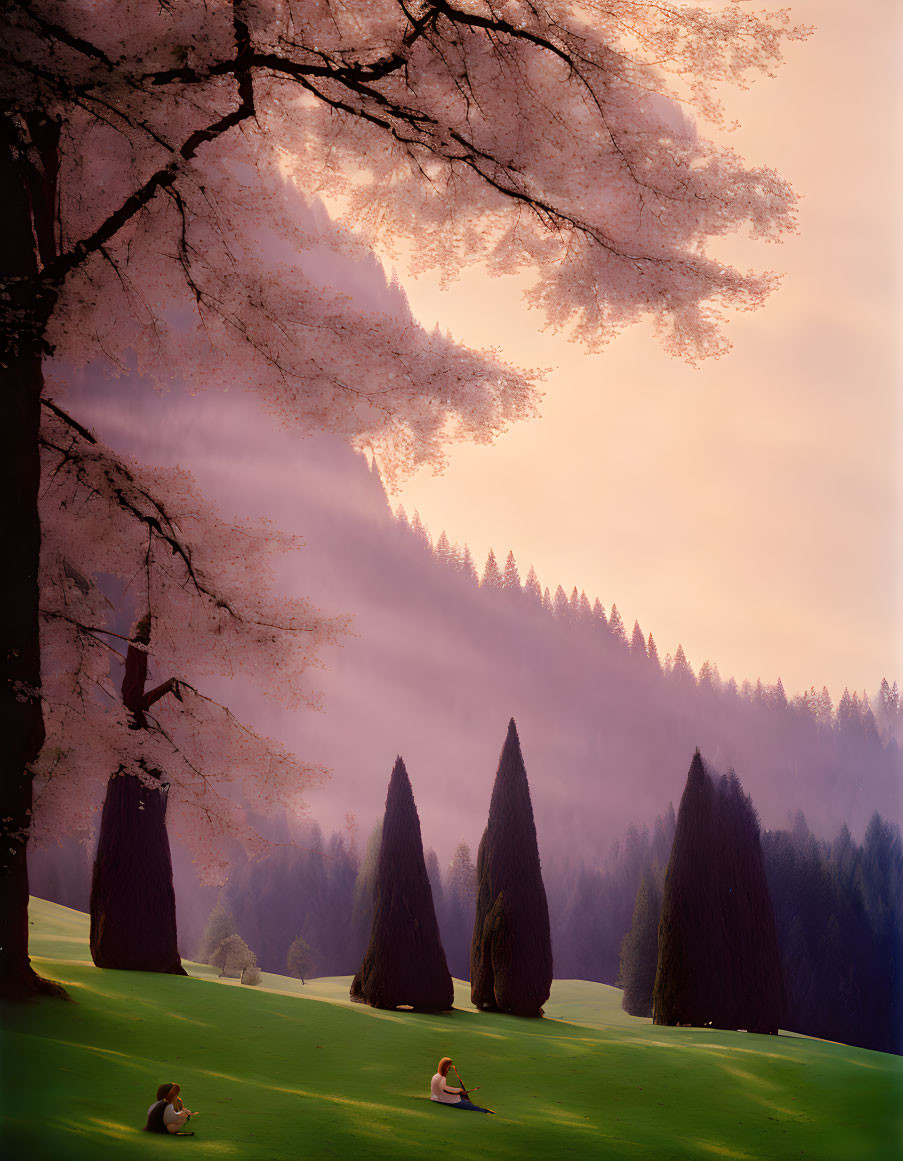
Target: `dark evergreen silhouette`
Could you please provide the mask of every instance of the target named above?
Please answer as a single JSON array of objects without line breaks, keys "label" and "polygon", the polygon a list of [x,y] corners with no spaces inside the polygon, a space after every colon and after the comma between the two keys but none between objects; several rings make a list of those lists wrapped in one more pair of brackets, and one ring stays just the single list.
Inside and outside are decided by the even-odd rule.
[{"label": "dark evergreen silhouette", "polygon": [[658,943],[658,960],[654,994],[654,1019],[655,1023],[703,1025],[711,1023],[713,1014],[721,1005],[719,993],[723,983],[710,944],[715,932],[715,880],[717,873],[714,851],[715,823],[715,791],[697,749],[691,764],[678,812],[674,841],[665,879]]},{"label": "dark evergreen silhouette", "polygon": [[617,984],[623,989],[622,1006],[630,1015],[645,1017],[652,1016],[653,997],[658,955],[658,929],[661,905],[661,899],[654,881],[650,876],[644,876],[637,893],[631,929],[622,941],[619,979]]},{"label": "dark evergreen silhouette", "polygon": [[391,1009],[406,1005],[416,1010],[449,1010],[453,1005],[453,986],[442,945],[424,858],[419,820],[410,784],[403,760],[398,757],[389,783],[377,869],[376,892],[370,941],[361,967],[352,982],[351,997],[376,1007]]},{"label": "dark evergreen silhouette", "polygon": [[[176,914],[170,849],[165,820],[167,793],[160,771],[145,767],[146,780],[117,771],[108,782],[93,870],[90,904],[90,945],[92,957],[97,967],[184,974],[177,947]],[[171,679],[150,691],[146,691],[151,619],[147,615],[138,623],[128,648],[122,687],[122,700],[131,715],[130,729],[147,729],[146,711],[168,692],[180,697],[177,683]]]},{"label": "dark evergreen silhouette", "polygon": [[752,1032],[776,1034],[786,1020],[786,1003],[774,914],[762,857],[759,821],[749,796],[745,794],[736,775],[731,773],[720,778],[716,800],[718,829],[716,839],[718,914],[720,918],[722,971],[726,973],[727,984],[720,992],[723,1006],[713,1017],[713,1025],[724,1028],[744,1028]]},{"label": "dark evergreen silhouette", "polygon": [[541,872],[531,800],[515,722],[511,719],[500,759],[490,805],[488,822],[478,852],[476,912],[471,958],[472,1002],[479,1008],[526,1016],[539,1016],[550,993],[552,974],[552,957],[548,905]]},{"label": "dark evergreen silhouette", "polygon": [[798,811],[790,829],[764,833],[763,854],[774,906],[788,999],[787,1029],[826,1039],[886,1052],[903,1053],[903,1014],[899,978],[903,954],[903,848],[898,827],[875,815],[867,827],[862,845],[857,845],[845,825],[832,843],[817,840],[810,832],[804,816]]},{"label": "dark evergreen silhouette", "polygon": [[658,943],[659,952],[654,994],[654,1021],[661,1024],[686,1024],[776,1033],[785,1018],[785,1002],[774,917],[762,860],[757,816],[735,775],[726,775],[716,786],[696,750],[679,810],[673,848],[665,879]]}]

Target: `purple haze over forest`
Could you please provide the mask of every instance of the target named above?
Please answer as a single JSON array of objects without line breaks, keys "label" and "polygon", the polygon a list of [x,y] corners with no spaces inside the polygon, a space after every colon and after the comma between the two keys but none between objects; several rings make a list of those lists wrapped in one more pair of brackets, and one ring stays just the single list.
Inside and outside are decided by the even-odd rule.
[{"label": "purple haze over forest", "polygon": [[[802,808],[816,834],[832,835],[845,820],[859,834],[874,810],[900,821],[900,759],[895,743],[886,748],[866,721],[833,731],[775,702],[774,690],[749,698],[661,670],[613,640],[603,625],[554,617],[523,596],[483,588],[435,555],[424,537],[394,518],[378,474],[337,438],[275,430],[250,396],[160,394],[134,380],[106,381],[96,369],[74,377],[68,396],[78,398],[78,414],[118,451],[155,464],[184,464],[226,517],[266,517],[306,541],[281,570],[280,588],[309,596],[324,614],[353,614],[353,634],[322,658],[327,669],[311,673],[311,684],[323,691],[324,712],[287,712],[241,681],[204,686],[258,728],[285,741],[297,754],[331,768],[332,778],[307,796],[313,814],[328,833],[353,811],[365,835],[380,816],[395,755],[402,753],[411,777],[425,841],[445,863],[460,840],[476,845],[485,822],[494,771],[509,717],[517,719],[530,781],[543,858],[579,855],[592,863],[631,822],[648,825],[670,800],[677,804],[695,747],[718,769],[735,768],[767,827],[786,825],[788,813]],[[404,293],[386,280],[377,259],[356,260],[325,247],[308,255],[309,272],[354,296],[356,307],[407,315]],[[499,530],[500,565],[504,565],[504,529]],[[318,209],[315,225],[327,228]],[[521,561],[521,581],[531,562]]]}]

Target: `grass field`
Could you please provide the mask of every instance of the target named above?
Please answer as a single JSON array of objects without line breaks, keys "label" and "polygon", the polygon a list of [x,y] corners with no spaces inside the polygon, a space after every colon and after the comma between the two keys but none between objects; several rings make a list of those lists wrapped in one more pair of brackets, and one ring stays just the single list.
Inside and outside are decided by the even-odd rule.
[{"label": "grass field", "polygon": [[[903,1156],[903,1065],[900,1058],[794,1036],[775,1037],[658,1027],[623,1014],[618,990],[580,981],[556,981],[545,1019],[532,1021],[475,1012],[465,985],[458,985],[455,1012],[436,1016],[381,1012],[347,1001],[349,979],[314,980],[308,985],[268,974],[257,989],[217,979],[211,968],[190,964],[191,979],[99,970],[89,962],[86,916],[39,900],[32,901],[32,953],[38,970],[65,983],[75,1004],[46,999],[3,1009],[2,1155],[14,1161],[155,1157],[177,1151],[213,1161],[298,1161],[302,1158],[553,1160],[560,1158],[811,1158],[815,1161],[892,1161]],[[200,1110],[193,1139],[157,1138],[139,1131],[158,1083],[180,1081],[188,1106]],[[429,1080],[441,1055],[452,1055],[466,1081],[483,1086],[475,1098],[498,1110],[495,1118],[439,1107],[427,1100]]]}]

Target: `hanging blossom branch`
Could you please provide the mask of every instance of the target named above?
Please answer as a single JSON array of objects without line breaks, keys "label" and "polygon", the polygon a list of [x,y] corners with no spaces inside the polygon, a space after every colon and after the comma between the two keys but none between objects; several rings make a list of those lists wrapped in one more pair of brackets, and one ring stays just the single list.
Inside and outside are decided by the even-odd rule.
[{"label": "hanging blossom branch", "polygon": [[[44,398],[41,403],[64,427],[45,425],[41,433],[42,448],[60,457],[50,471],[53,477],[66,468],[78,488],[88,495],[115,505],[125,514],[146,527],[150,537],[145,563],[151,558],[155,541],[159,540],[181,564],[184,572],[183,585],[191,589],[198,598],[229,614],[236,622],[245,621],[260,628],[286,633],[317,633],[323,630],[317,623],[304,624],[291,617],[280,620],[261,616],[240,607],[217,582],[196,567],[192,546],[183,534],[177,518],[170,511],[167,503],[151,490],[126,463],[51,400]],[[73,438],[59,438],[67,428]],[[284,538],[284,547],[292,543],[292,538]],[[237,533],[237,526],[229,525],[230,529]]]},{"label": "hanging blossom branch", "polygon": [[[207,875],[221,876],[226,865],[222,837],[229,834],[259,854],[263,839],[247,825],[246,808],[266,813],[289,808],[303,810],[302,793],[326,775],[321,766],[301,761],[276,740],[265,737],[197,689],[198,676],[236,675],[232,657],[241,655],[240,675],[256,681],[288,705],[317,700],[301,683],[306,670],[319,662],[321,650],[347,629],[346,618],[324,618],[303,601],[267,595],[272,556],[297,548],[295,540],[267,526],[225,524],[203,503],[185,472],[145,470],[118,457],[55,403],[47,402],[42,437],[45,471],[41,591],[42,651],[46,661],[42,698],[48,739],[35,770],[40,809],[35,834],[51,835],[57,826],[89,832],[97,802],[80,773],[95,768],[158,782],[161,770],[172,785],[173,825],[191,847]],[[140,615],[129,637],[116,630],[116,609],[94,578],[119,575]],[[114,690],[109,672],[110,651],[126,665],[120,697]],[[106,638],[128,642],[127,658],[111,646]],[[151,665],[161,676],[148,684]]]},{"label": "hanging blossom branch", "polygon": [[[92,257],[120,243],[160,193],[209,196],[212,184],[202,174],[214,158],[204,145],[266,136],[310,170],[311,153],[326,154],[332,183],[358,186],[351,214],[374,239],[412,233],[412,208],[419,218],[422,259],[452,272],[466,261],[486,260],[493,271],[543,267],[528,301],[544,310],[553,326],[573,325],[576,338],[598,344],[608,331],[645,313],[671,320],[671,345],[688,356],[721,350],[716,333],[722,309],[756,307],[775,283],[773,276],[741,274],[702,255],[701,241],[744,225],[774,236],[793,227],[793,194],[772,170],[749,170],[730,151],[705,144],[678,113],[674,100],[689,100],[716,122],[722,117],[713,90],[726,80],[741,85],[780,64],[783,44],[810,31],[790,25],[784,13],[751,14],[735,5],[715,11],[672,3],[627,0],[614,11],[603,2],[524,4],[377,1],[352,14],[332,5],[230,1],[203,8],[181,7],[173,27],[148,19],[145,41],[82,27],[74,34],[34,3],[23,6],[10,52],[16,70],[90,111],[111,110],[133,158],[166,155],[42,272],[47,284],[57,287]],[[67,67],[41,72],[38,45],[55,44]],[[184,44],[182,62],[154,68],[154,59],[172,54],[172,44]],[[171,117],[177,93],[183,113]],[[344,165],[354,157],[358,178]]]}]

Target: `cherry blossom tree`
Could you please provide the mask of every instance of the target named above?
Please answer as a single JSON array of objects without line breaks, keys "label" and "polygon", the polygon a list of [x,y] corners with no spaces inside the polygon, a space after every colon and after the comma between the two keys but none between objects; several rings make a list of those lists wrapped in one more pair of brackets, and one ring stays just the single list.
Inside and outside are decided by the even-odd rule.
[{"label": "cherry blossom tree", "polygon": [[[780,62],[784,42],[805,35],[785,15],[752,13],[734,3],[713,8],[626,0],[614,9],[593,0],[3,0],[4,46],[0,72],[0,187],[6,209],[0,246],[0,546],[6,569],[0,602],[0,990],[24,995],[42,986],[27,963],[27,875],[33,780],[44,737],[50,682],[65,680],[65,701],[95,675],[77,668],[103,600],[94,580],[45,532],[49,563],[39,563],[42,518],[38,510],[42,416],[51,470],[130,519],[138,532],[106,533],[109,553],[121,547],[116,537],[146,538],[147,595],[166,570],[157,558],[169,551],[172,584],[182,587],[191,616],[214,621],[213,657],[232,629],[263,649],[264,622],[210,580],[232,565],[232,549],[185,533],[198,522],[191,502],[171,516],[168,487],[184,500],[185,480],[157,480],[119,463],[61,405],[59,386],[45,381],[45,361],[105,358],[116,368],[130,351],[140,374],[197,388],[240,386],[256,390],[277,421],[334,431],[377,452],[384,473],[440,461],[450,439],[487,440],[534,408],[534,380],[488,352],[476,353],[384,314],[362,317],[345,298],[311,285],[298,258],[310,243],[293,212],[297,193],[326,190],[369,243],[414,248],[421,269],[482,263],[491,274],[532,271],[528,300],[552,325],[595,347],[618,327],[650,316],[669,350],[691,358],[722,352],[725,312],[759,306],[774,277],[734,270],[705,252],[708,238],[747,227],[756,236],[777,237],[793,225],[794,195],[773,170],[747,166],[732,150],[706,142],[680,110],[682,101],[717,125],[723,117],[716,93],[724,81],[745,85]],[[271,631],[309,644],[308,661],[330,629],[295,609]],[[152,636],[200,657],[199,625],[180,644],[174,602]],[[78,614],[39,637],[39,603]],[[59,590],[38,599],[40,579]],[[275,682],[293,684],[286,664]]]},{"label": "cherry blossom tree", "polygon": [[[290,707],[315,701],[301,677],[344,625],[322,617],[303,600],[277,599],[267,581],[273,559],[295,543],[269,526],[239,526],[218,520],[183,472],[155,473],[118,461],[86,431],[75,432],[51,411],[42,435],[46,465],[42,493],[41,619],[45,672],[43,690],[46,743],[34,766],[36,812],[31,834],[37,839],[49,837],[63,822],[68,830],[90,833],[95,796],[89,785],[111,774],[103,810],[91,893],[91,951],[98,966],[161,971],[180,971],[167,823],[191,850],[206,882],[221,881],[225,868],[222,838],[239,838],[253,856],[265,841],[247,826],[246,806],[263,815],[300,804],[302,793],[321,773],[238,721],[226,708],[200,692],[206,678],[242,672]],[[102,574],[120,576],[141,613],[126,642],[114,629],[116,609],[93,579]]]}]

